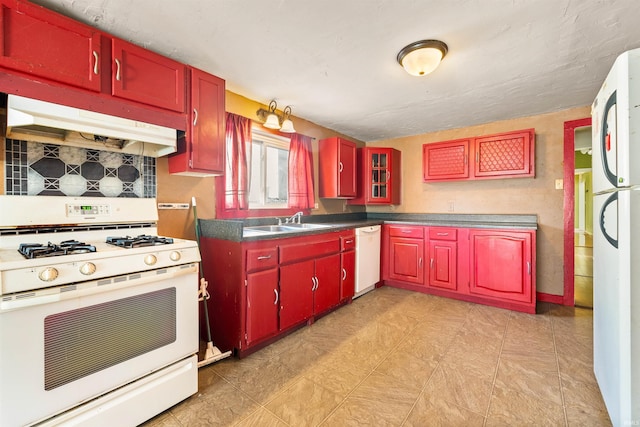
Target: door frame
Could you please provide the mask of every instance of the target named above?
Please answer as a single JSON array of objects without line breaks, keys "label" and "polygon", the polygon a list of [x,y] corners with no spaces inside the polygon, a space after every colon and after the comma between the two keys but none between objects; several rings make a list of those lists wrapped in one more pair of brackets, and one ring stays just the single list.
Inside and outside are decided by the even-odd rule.
[{"label": "door frame", "polygon": [[575,160],[575,129],[592,125],[591,117],[581,119],[568,121],[564,122],[564,191],[563,195],[564,225],[564,282],[563,305],[574,306],[575,302],[574,287],[574,245],[575,209],[575,187],[574,182]]}]

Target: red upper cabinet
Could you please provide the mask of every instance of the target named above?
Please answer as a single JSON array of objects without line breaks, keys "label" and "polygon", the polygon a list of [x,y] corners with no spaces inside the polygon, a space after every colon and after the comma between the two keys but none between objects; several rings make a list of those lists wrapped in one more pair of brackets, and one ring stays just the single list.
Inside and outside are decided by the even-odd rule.
[{"label": "red upper cabinet", "polygon": [[225,81],[217,77],[196,69],[190,68],[190,108],[188,112],[189,122],[189,127],[184,137],[179,140],[178,151],[169,157],[169,172],[173,174],[209,176],[224,174],[225,148]]},{"label": "red upper cabinet", "polygon": [[424,182],[437,181],[531,177],[535,176],[535,135],[534,128],[512,132],[480,137],[426,144],[423,145],[423,178]]},{"label": "red upper cabinet", "polygon": [[359,173],[357,198],[348,201],[349,204],[360,204],[381,205],[400,204],[401,172],[401,155],[400,151],[390,148],[366,147],[358,149],[358,165]]},{"label": "red upper cabinet", "polygon": [[337,137],[320,140],[319,145],[319,197],[326,198],[354,198],[356,195],[356,185],[357,181],[356,172],[356,146],[353,142]]},{"label": "red upper cabinet", "polygon": [[129,100],[179,112],[185,112],[185,65],[173,60],[114,37],[112,44],[113,67],[112,74],[112,95]]},{"label": "red upper cabinet", "polygon": [[18,0],[1,0],[0,29],[0,66],[61,83],[95,91],[101,91],[100,70],[101,36],[97,30],[38,6]]},{"label": "red upper cabinet", "polygon": [[534,176],[534,134],[533,129],[522,131],[514,132],[478,138],[474,139],[474,149],[475,153],[474,172],[474,177],[500,177],[516,175],[519,176]]},{"label": "red upper cabinet", "polygon": [[439,143],[427,144],[423,144],[423,181],[453,179],[463,179],[469,177],[468,159],[469,153],[469,139],[459,140]]}]

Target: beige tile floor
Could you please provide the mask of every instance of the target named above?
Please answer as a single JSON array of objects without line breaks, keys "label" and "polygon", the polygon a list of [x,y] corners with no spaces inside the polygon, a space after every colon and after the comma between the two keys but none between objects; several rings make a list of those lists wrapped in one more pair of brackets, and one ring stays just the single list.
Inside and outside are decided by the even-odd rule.
[{"label": "beige tile floor", "polygon": [[229,358],[200,369],[198,393],[147,422],[144,427],[203,426],[599,426],[611,425],[592,371],[592,310],[540,303],[536,316],[390,288],[383,287],[365,295],[314,323],[244,359]]}]

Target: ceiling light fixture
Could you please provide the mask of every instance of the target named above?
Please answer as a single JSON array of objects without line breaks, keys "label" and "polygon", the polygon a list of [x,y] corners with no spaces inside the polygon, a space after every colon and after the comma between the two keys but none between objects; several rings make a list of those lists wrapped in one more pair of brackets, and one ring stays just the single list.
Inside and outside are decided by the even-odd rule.
[{"label": "ceiling light fixture", "polygon": [[421,40],[410,44],[401,49],[397,56],[398,63],[410,74],[414,76],[421,76],[426,75],[434,71],[448,52],[448,47],[444,42],[437,40]]},{"label": "ceiling light fixture", "polygon": [[282,119],[276,114],[277,104],[275,100],[272,100],[269,104],[268,110],[261,108],[257,110],[257,116],[264,121],[263,126],[267,128],[279,130],[284,133],[295,133],[294,125],[290,118],[291,112],[291,106],[284,107]]}]

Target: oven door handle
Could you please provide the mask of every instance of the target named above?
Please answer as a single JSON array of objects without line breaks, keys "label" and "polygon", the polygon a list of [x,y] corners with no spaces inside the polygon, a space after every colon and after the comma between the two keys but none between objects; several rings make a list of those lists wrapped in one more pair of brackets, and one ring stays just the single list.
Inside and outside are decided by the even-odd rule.
[{"label": "oven door handle", "polygon": [[15,310],[23,309],[62,301],[70,299],[117,291],[149,283],[168,280],[190,274],[194,274],[194,297],[197,297],[198,277],[198,263],[191,263],[182,265],[102,279],[26,292],[12,295],[4,295],[0,301],[0,313]]}]

